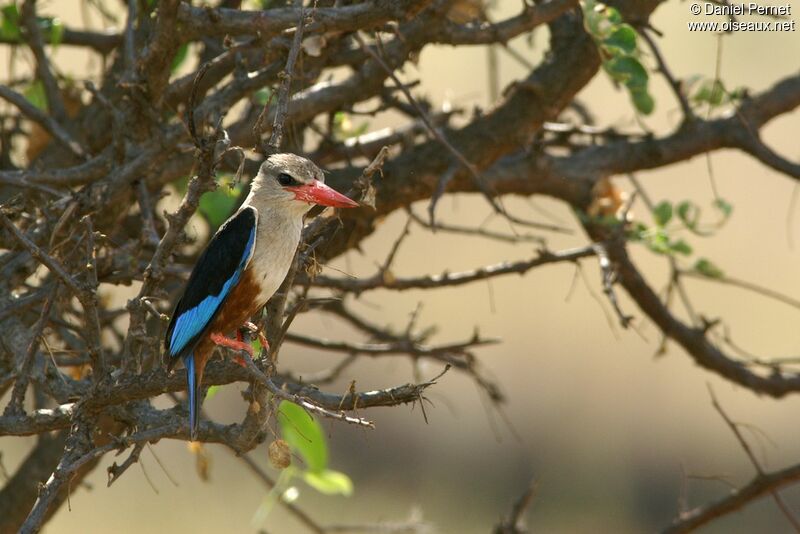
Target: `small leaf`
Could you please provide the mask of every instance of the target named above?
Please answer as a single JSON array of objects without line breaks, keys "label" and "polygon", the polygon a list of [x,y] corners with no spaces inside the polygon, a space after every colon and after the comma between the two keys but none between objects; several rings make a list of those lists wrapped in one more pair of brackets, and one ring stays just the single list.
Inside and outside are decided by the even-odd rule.
[{"label": "small leaf", "polygon": [[49,17],[42,17],[38,19],[38,23],[44,34],[47,40],[52,46],[56,47],[62,43],[64,32],[64,26],[59,18]]},{"label": "small leaf", "polygon": [[629,56],[622,56],[613,58],[606,63],[606,69],[613,78],[618,81],[625,84],[630,89],[646,89],[649,76],[646,70],[637,58]]},{"label": "small leaf", "polygon": [[672,204],[667,201],[662,201],[654,208],[653,212],[653,216],[656,224],[663,227],[671,220],[673,212]]},{"label": "small leaf", "polygon": [[311,472],[319,473],[327,469],[328,452],[322,428],[316,420],[301,407],[289,401],[284,400],[279,404],[278,419],[283,439],[288,443],[292,450],[302,458]]},{"label": "small leaf", "polygon": [[213,385],[208,388],[205,398],[205,401],[207,401],[214,397],[217,394],[221,388],[221,386],[217,385]]},{"label": "small leaf", "polygon": [[655,107],[655,102],[651,95],[645,90],[638,90],[634,91],[631,91],[631,98],[636,110],[645,115],[648,115],[652,113]]},{"label": "small leaf", "polygon": [[684,224],[688,228],[694,230],[697,226],[701,211],[699,207],[691,201],[686,200],[681,202],[677,205],[676,210],[678,217]]},{"label": "small leaf", "polygon": [[716,279],[724,277],[724,272],[718,267],[709,260],[705,258],[701,258],[696,261],[694,266],[694,270],[700,274],[707,277]]},{"label": "small leaf", "polygon": [[605,6],[604,12],[607,19],[612,25],[618,25],[622,23],[623,19],[620,13],[615,7]]},{"label": "small leaf", "polygon": [[269,100],[272,93],[269,88],[264,88],[255,92],[252,97],[254,102],[260,106],[264,106]]},{"label": "small leaf", "polygon": [[746,87],[741,86],[736,88],[729,92],[728,98],[733,101],[737,101],[742,99],[746,97],[747,93]]},{"label": "small leaf", "polygon": [[21,41],[21,37],[19,21],[19,13],[16,4],[14,3],[1,7],[0,9],[0,15],[3,19],[0,23],[0,35],[3,39],[11,41]]},{"label": "small leaf", "polygon": [[48,105],[47,97],[44,88],[43,83],[39,80],[37,80],[26,88],[23,94],[28,101],[40,110],[46,110]]},{"label": "small leaf", "polygon": [[712,107],[718,106],[725,102],[727,94],[724,85],[721,80],[704,80],[699,86],[698,90],[690,97],[696,102],[701,103],[705,103]]},{"label": "small leaf", "polygon": [[188,190],[189,176],[184,176],[173,181],[172,183],[176,190],[180,196],[184,196]]},{"label": "small leaf", "polygon": [[171,72],[175,72],[181,65],[186,59],[188,54],[188,43],[185,43],[179,47],[173,59],[171,66]]},{"label": "small leaf", "polygon": [[662,226],[659,229],[647,236],[646,243],[649,249],[654,252],[659,254],[670,255],[672,252],[668,236]]},{"label": "small leaf", "polygon": [[681,239],[670,244],[670,248],[674,253],[678,253],[687,256],[691,255],[693,251],[692,247],[688,243]]},{"label": "small leaf", "polygon": [[339,494],[346,496],[350,496],[353,491],[353,484],[350,478],[344,473],[327,469],[320,472],[307,472],[303,475],[305,482],[318,491],[322,493],[330,495]]},{"label": "small leaf", "polygon": [[718,209],[723,215],[726,220],[731,215],[733,210],[733,206],[722,198],[717,198],[713,203],[714,207]]},{"label": "small leaf", "polygon": [[639,222],[635,222],[632,226],[628,231],[628,239],[632,241],[641,241],[645,239],[650,229],[643,223]]},{"label": "small leaf", "polygon": [[622,24],[612,32],[610,36],[603,41],[604,47],[617,49],[624,54],[633,54],[636,50],[636,39],[637,37],[636,32],[629,24]]},{"label": "small leaf", "polygon": [[213,227],[218,227],[229,217],[235,207],[241,192],[241,186],[231,186],[231,182],[229,178],[222,178],[218,188],[214,191],[207,192],[201,198],[199,205],[199,210]]}]

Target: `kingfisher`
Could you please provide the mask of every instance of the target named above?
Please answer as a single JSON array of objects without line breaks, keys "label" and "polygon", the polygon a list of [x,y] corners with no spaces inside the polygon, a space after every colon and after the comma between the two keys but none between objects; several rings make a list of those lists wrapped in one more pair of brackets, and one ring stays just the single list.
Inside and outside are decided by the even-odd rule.
[{"label": "kingfisher", "polygon": [[[164,341],[166,365],[169,371],[181,359],[186,368],[191,440],[196,440],[199,419],[200,391],[205,366],[216,345],[247,352],[252,358],[253,348],[241,338],[241,327],[253,328],[249,319],[262,308],[282,283],[289,269],[300,240],[304,217],[314,204],[342,208],[358,207],[357,203],[325,184],[323,172],[308,159],[288,153],[270,155],[262,164],[241,207],[218,229],[199,257],[172,314]],[[225,334],[236,331],[237,339],[229,338]]]}]

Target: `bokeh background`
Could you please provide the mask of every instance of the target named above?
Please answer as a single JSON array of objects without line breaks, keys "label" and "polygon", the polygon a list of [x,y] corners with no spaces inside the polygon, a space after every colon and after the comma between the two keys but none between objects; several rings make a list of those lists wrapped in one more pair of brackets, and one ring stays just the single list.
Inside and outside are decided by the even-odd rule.
[{"label": "bokeh background", "polygon": [[[637,316],[641,334],[610,325],[595,260],[588,260],[572,291],[575,268],[563,264],[468,286],[435,291],[371,292],[359,299],[356,309],[378,322],[404,328],[412,312],[421,304],[419,325],[437,325],[436,342],[466,340],[477,326],[483,335],[503,338],[502,344],[477,350],[483,368],[500,383],[508,399],[500,413],[488,403],[468,377],[451,370],[430,392],[426,423],[418,406],[370,410],[366,415],[377,423],[373,432],[326,421],[334,468],[348,473],[356,487],[352,497],[326,497],[299,483],[297,505],[323,523],[356,523],[421,517],[443,533],[487,533],[532,479],[538,480],[538,491],[527,518],[534,532],[650,532],[669,524],[683,498],[692,506],[720,496],[753,477],[753,467],[709,401],[709,384],[731,417],[759,429],[746,434],[768,470],[800,461],[800,397],[777,400],[759,397],[698,368],[679,347],[668,343],[665,355],[656,356],[661,336],[623,295],[622,307]],[[278,506],[262,524],[252,520],[268,492],[227,449],[210,446],[210,482],[201,481],[186,443],[164,440],[143,453],[141,461],[154,486],[137,467],[106,489],[105,460],[47,526],[47,532],[305,532],[304,527]],[[800,218],[789,213],[796,184],[736,151],[719,151],[710,156],[719,193],[735,207],[731,220],[713,239],[686,236],[699,256],[709,257],[728,274],[800,298]],[[720,40],[712,33],[688,33],[689,3],[674,1],[661,5],[651,20],[664,33],[661,48],[676,77],[714,76],[721,45],[719,72],[728,87],[746,86],[755,93],[799,69],[800,33],[737,33]],[[707,317],[723,317],[738,345],[765,358],[797,356],[800,351],[798,309],[741,290],[699,280],[687,282],[697,309]],[[427,47],[404,76],[422,81],[417,91],[437,106],[466,108],[491,106],[486,48]],[[435,273],[530,257],[533,244],[508,245],[444,233],[430,234],[415,225],[394,266],[396,275]],[[691,200],[709,209],[713,199],[706,157],[638,176],[654,200]],[[436,375],[442,367],[395,357],[362,361],[328,390],[344,392],[352,378],[363,391]],[[601,72],[579,96],[603,125],[629,130],[640,127],[627,97]],[[383,259],[405,223],[405,214],[397,213],[363,244],[363,254],[350,252],[329,267],[368,276]],[[765,499],[714,524],[702,532],[784,532],[791,528],[770,499]],[[586,243],[569,210],[550,199],[506,199],[511,211],[547,221],[542,213],[573,229],[573,235],[546,235],[553,250]],[[509,231],[507,223],[493,218],[485,202],[474,195],[444,197],[437,210],[441,221]],[[654,132],[669,132],[679,119],[677,105],[663,80],[655,74],[650,82],[658,107],[644,122]],[[765,142],[789,158],[799,158],[797,110],[773,122],[764,130]],[[281,352],[281,365],[302,373],[330,367],[340,356],[288,345]],[[238,421],[246,407],[233,384],[204,404],[212,419]],[[40,11],[60,16],[70,27],[99,26],[98,16],[87,21],[77,0],[41,1]],[[293,328],[335,339],[356,339],[354,333],[338,322],[300,317]],[[78,76],[97,68],[97,62],[64,45],[54,52],[54,62]],[[634,246],[634,258],[656,288],[666,284],[666,261]],[[34,438],[0,438],[4,468],[13,473]],[[541,29],[530,44],[524,37],[509,44],[529,61],[537,63],[546,49],[546,30]],[[502,50],[498,53],[501,88],[527,71]],[[516,13],[519,1],[498,0],[490,14],[496,20]],[[398,124],[396,116],[384,115],[369,121],[370,130]],[[800,487],[782,492],[791,506],[800,511]],[[251,455],[275,476],[263,446]],[[633,207],[636,218],[649,220],[643,204]],[[630,183],[619,177],[617,186],[630,190]],[[158,467],[153,451],[175,483]],[[686,479],[691,474],[711,479]]]}]

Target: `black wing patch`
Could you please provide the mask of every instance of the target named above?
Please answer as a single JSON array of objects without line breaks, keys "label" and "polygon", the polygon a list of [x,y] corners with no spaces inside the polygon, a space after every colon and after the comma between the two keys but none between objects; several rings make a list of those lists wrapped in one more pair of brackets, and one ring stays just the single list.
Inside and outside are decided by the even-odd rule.
[{"label": "black wing patch", "polygon": [[165,339],[165,346],[168,357],[176,359],[190,353],[219,311],[226,297],[236,285],[252,253],[255,241],[257,215],[254,208],[248,206],[224,223],[209,243],[199,258],[186,285],[183,296],[178,302],[172,315]]}]

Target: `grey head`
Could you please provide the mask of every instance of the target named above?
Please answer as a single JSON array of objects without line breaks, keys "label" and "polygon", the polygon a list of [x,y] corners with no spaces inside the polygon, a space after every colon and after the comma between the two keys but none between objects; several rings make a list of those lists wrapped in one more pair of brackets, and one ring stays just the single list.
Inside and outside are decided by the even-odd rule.
[{"label": "grey head", "polygon": [[294,154],[287,153],[271,154],[262,164],[258,174],[253,181],[248,202],[258,209],[269,207],[281,208],[300,215],[304,214],[315,204],[339,207],[356,207],[357,204],[324,184],[324,175],[321,169],[308,159]]}]

